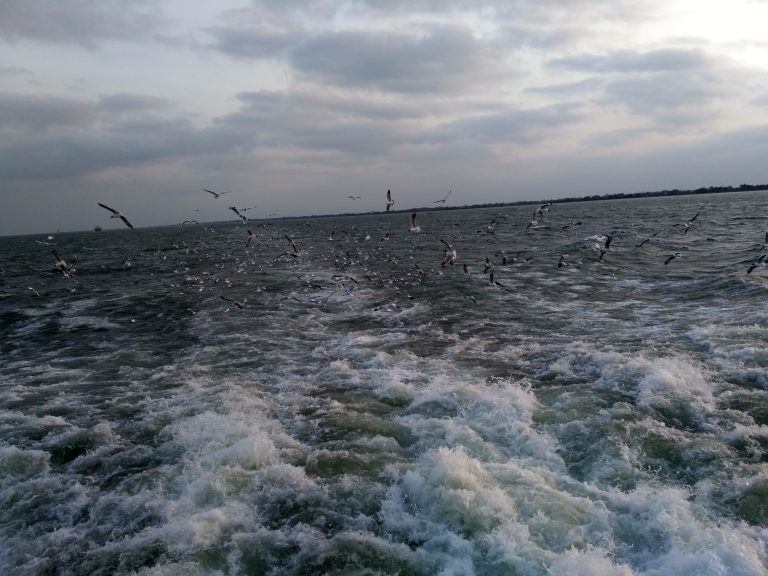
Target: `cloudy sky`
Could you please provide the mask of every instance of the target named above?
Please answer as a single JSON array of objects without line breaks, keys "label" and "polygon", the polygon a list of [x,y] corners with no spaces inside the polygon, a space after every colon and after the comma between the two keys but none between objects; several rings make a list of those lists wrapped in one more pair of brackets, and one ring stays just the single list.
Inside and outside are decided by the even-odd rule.
[{"label": "cloudy sky", "polygon": [[[226,0],[202,3],[185,0],[1,0],[0,5],[0,235],[123,226],[95,204],[101,202],[117,207],[139,227],[228,218],[226,206],[252,207],[253,217],[381,210],[389,187],[399,208],[426,206],[453,190],[449,203],[464,204],[677,188],[768,182],[768,0]],[[232,191],[218,200],[202,190]]]}]

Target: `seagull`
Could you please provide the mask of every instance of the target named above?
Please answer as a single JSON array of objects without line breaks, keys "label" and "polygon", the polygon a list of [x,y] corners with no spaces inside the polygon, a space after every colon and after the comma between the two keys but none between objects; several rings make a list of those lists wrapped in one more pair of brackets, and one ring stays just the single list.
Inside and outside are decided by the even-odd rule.
[{"label": "seagull", "polygon": [[576,226],[580,226],[582,224],[581,221],[572,221],[571,223],[561,227],[562,231],[567,231],[574,230]]},{"label": "seagull", "polygon": [[216,198],[217,198],[222,195],[228,193],[228,191],[224,192],[217,192],[219,193],[206,189],[203,190],[211,194]]},{"label": "seagull", "polygon": [[298,251],[299,252],[294,241],[286,234],[285,233],[284,238],[290,243],[294,253],[298,255]]},{"label": "seagull", "polygon": [[538,208],[537,209],[534,214],[534,218],[535,220],[537,216],[541,216],[542,220],[544,218],[544,214],[549,211],[549,206],[551,206],[552,202],[549,202],[542,205]]},{"label": "seagull", "polygon": [[567,268],[569,265],[567,261],[565,259],[565,255],[561,255],[558,264],[557,263],[558,268]]},{"label": "seagull", "polygon": [[600,253],[599,260],[602,260],[605,253],[609,250],[612,239],[612,237],[611,236],[606,234],[605,237],[605,241],[604,245],[600,248]]},{"label": "seagull", "polygon": [[417,226],[415,222],[416,218],[416,214],[415,212],[411,214],[410,225],[409,231],[415,233],[419,233],[421,230],[419,226]]},{"label": "seagull", "polygon": [[242,214],[239,211],[235,206],[233,206],[227,207],[234,212],[239,218],[241,218],[244,223],[247,221],[247,218]]},{"label": "seagull", "polygon": [[[446,248],[444,251],[445,257],[440,266],[445,268],[446,264],[453,265],[457,258],[457,253],[454,247],[448,242],[444,239],[440,238],[440,242],[443,243]],[[465,273],[467,272],[466,265],[465,263],[464,268]]]},{"label": "seagull", "polygon": [[676,223],[673,227],[679,226],[683,226],[684,228],[683,234],[687,234],[688,230],[692,227],[693,223],[697,218],[699,216],[699,212],[697,212],[694,216],[685,222],[677,224]]},{"label": "seagull", "polygon": [[248,234],[248,238],[245,243],[247,245],[245,246],[249,246],[253,239],[255,235],[254,234],[249,228],[247,231]]},{"label": "seagull", "polygon": [[664,263],[664,265],[668,265],[671,261],[680,255],[679,251],[675,253],[668,256]]},{"label": "seagull", "polygon": [[72,270],[70,266],[61,258],[55,248],[50,250],[54,258],[56,270],[62,273],[63,276],[68,277],[71,270]]},{"label": "seagull", "polygon": [[473,301],[472,302],[476,304],[477,302],[474,296],[471,295],[461,290],[457,290],[462,294],[467,298],[468,298]]},{"label": "seagull", "polygon": [[490,273],[489,280],[489,284],[492,286],[497,286],[503,289],[508,292],[512,292],[512,289],[511,289],[505,285],[499,282],[494,279],[494,273],[492,270]]},{"label": "seagull", "polygon": [[387,190],[387,194],[386,211],[390,211],[391,206],[395,203],[391,196],[391,190]]},{"label": "seagull", "polygon": [[127,220],[127,218],[118,211],[112,208],[101,203],[96,203],[101,207],[111,212],[112,214],[109,218],[120,218],[129,228],[133,229],[133,225]]},{"label": "seagull", "polygon": [[350,195],[346,197],[352,199],[354,199],[353,200],[362,198],[361,197],[361,196]]},{"label": "seagull", "polygon": [[446,200],[452,193],[452,191],[449,191],[443,198],[435,201],[432,203],[441,203],[445,204]]},{"label": "seagull", "polygon": [[245,307],[245,301],[241,302],[237,300],[231,299],[221,295],[220,298],[225,301],[229,303],[234,304],[237,308],[241,309]]},{"label": "seagull", "polygon": [[766,267],[765,258],[766,258],[766,254],[764,254],[754,260],[751,265],[747,272],[749,274],[753,272],[753,270],[759,266],[764,267]]}]

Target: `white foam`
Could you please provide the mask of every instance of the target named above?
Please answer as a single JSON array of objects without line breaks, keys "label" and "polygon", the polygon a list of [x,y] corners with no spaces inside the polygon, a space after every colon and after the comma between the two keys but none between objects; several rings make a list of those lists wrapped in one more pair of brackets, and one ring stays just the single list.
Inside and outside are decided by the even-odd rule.
[{"label": "white foam", "polygon": [[0,476],[20,478],[35,475],[48,473],[49,467],[50,456],[47,452],[39,450],[23,450],[13,446],[0,446]]}]

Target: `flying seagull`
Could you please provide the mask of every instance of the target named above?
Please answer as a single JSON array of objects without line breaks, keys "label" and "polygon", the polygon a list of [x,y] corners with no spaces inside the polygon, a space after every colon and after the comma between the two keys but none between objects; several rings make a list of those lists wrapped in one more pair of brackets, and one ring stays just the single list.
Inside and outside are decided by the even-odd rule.
[{"label": "flying seagull", "polygon": [[610,245],[612,241],[612,237],[606,233],[605,238],[604,246],[600,248],[600,253],[599,260],[602,260],[605,253],[610,249]]},{"label": "flying seagull", "polygon": [[228,191],[224,192],[216,192],[206,189],[203,190],[213,195],[216,199],[217,198],[222,195],[228,193]]},{"label": "flying seagull", "polygon": [[534,214],[534,219],[536,219],[540,216],[542,220],[544,217],[545,213],[549,211],[549,206],[551,206],[552,202],[548,202],[538,207]]},{"label": "flying seagull", "polygon": [[389,211],[392,205],[395,203],[391,196],[391,190],[387,190],[387,194],[386,211]]},{"label": "flying seagull", "polygon": [[664,263],[664,265],[668,265],[671,261],[680,255],[680,253],[678,252],[672,254],[667,257]]},{"label": "flying seagull", "polygon": [[418,233],[421,231],[420,226],[416,225],[415,220],[416,222],[416,214],[415,212],[411,214],[410,222],[410,226],[409,231],[414,233]]},{"label": "flying seagull", "polygon": [[127,220],[127,218],[118,211],[112,208],[101,203],[96,203],[101,207],[111,212],[112,214],[109,218],[120,218],[129,228],[134,229],[133,225]]},{"label": "flying seagull", "polygon": [[747,272],[749,274],[753,272],[753,270],[759,266],[765,267],[766,265],[765,261],[766,255],[764,254],[754,260],[751,265]]},{"label": "flying seagull", "polygon": [[346,198],[354,199],[353,200],[362,198],[361,197],[361,196],[350,195]]},{"label": "flying seagull", "polygon": [[441,203],[445,204],[446,200],[452,193],[452,191],[449,191],[443,198],[435,201],[432,203]]},{"label": "flying seagull", "polygon": [[694,216],[685,222],[677,224],[676,224],[672,227],[683,226],[684,228],[684,232],[683,230],[684,235],[687,234],[688,230],[692,227],[694,221],[698,218],[699,214],[699,212],[697,212]]},{"label": "flying seagull", "polygon": [[[445,267],[447,265],[453,265],[457,258],[457,253],[452,244],[441,238],[440,242],[446,247],[444,251],[444,259],[441,263],[441,267]],[[464,268],[465,274],[467,271],[466,264]]]},{"label": "flying seagull", "polygon": [[55,248],[50,250],[54,258],[56,270],[62,273],[65,277],[68,276],[71,269],[69,265],[61,258]]},{"label": "flying seagull", "polygon": [[227,207],[234,212],[239,218],[241,218],[244,223],[247,221],[247,218],[242,214],[239,211],[235,206],[233,206]]}]

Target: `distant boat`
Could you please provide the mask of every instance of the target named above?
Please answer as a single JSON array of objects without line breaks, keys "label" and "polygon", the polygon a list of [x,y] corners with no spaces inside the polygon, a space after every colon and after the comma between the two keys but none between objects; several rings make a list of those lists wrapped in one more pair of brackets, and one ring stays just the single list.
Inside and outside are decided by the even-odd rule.
[{"label": "distant boat", "polygon": [[102,227],[98,225],[94,228],[95,233],[96,232],[100,232],[102,231]]}]

